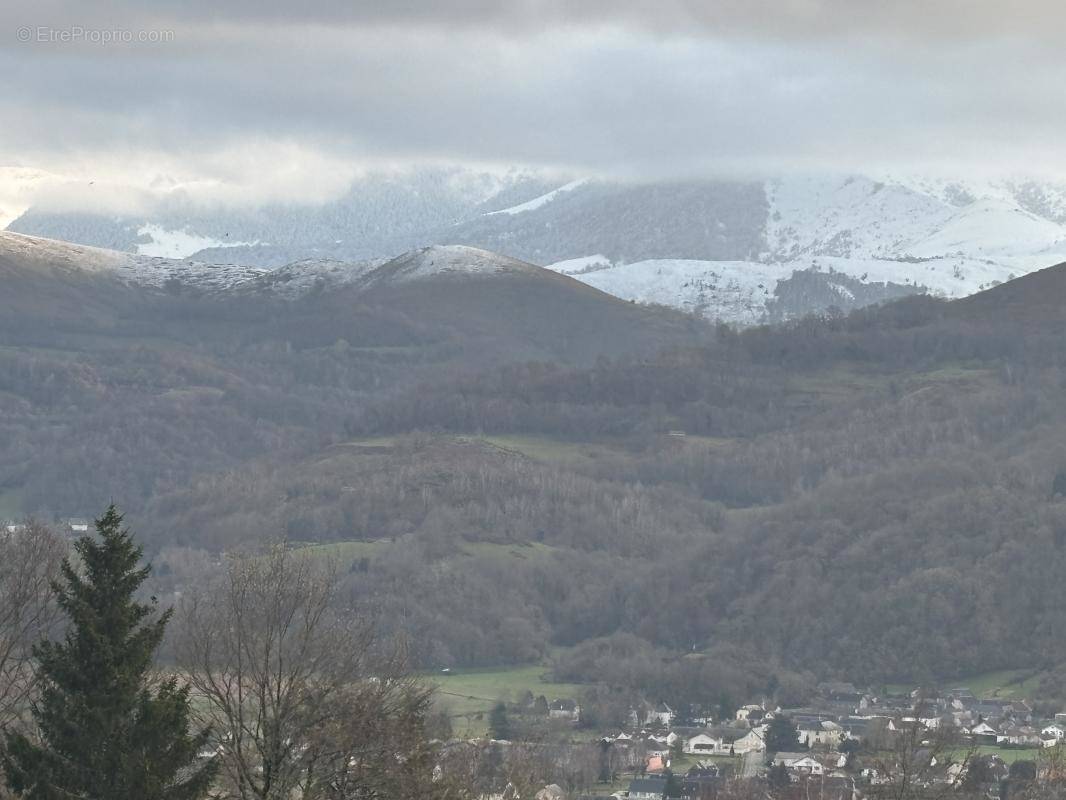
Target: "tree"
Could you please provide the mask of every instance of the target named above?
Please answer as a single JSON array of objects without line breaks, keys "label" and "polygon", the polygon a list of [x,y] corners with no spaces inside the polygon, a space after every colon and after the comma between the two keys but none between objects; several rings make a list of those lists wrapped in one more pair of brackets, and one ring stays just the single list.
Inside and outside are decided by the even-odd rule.
[{"label": "tree", "polygon": [[133,597],[150,572],[150,566],[138,567],[142,553],[122,524],[122,517],[112,504],[95,524],[98,539],[88,534],[73,545],[81,561],[77,567],[67,558],[61,565],[62,581],[53,585],[59,607],[71,620],[63,641],[43,641],[33,649],[39,666],[40,698],[32,710],[41,741],[19,733],[8,734],[2,763],[8,787],[18,796],[38,800],[75,797],[92,800],[192,800],[203,796],[212,782],[216,765],[212,758],[198,763],[198,753],[208,741],[209,731],[190,734],[189,688],[172,677],[156,682],[151,674],[152,663],[172,612],[155,615],[155,604],[138,603]]},{"label": "tree", "polygon": [[434,798],[444,786],[430,783],[437,755],[424,730],[432,693],[406,673],[404,649],[380,640],[371,622],[354,610],[340,605],[337,570],[318,556],[295,552],[280,543],[255,553],[230,556],[222,575],[186,596],[176,646],[178,660],[203,702],[203,714],[222,736],[222,791],[241,800],[343,800],[350,798]]},{"label": "tree", "polygon": [[663,792],[664,799],[680,798],[682,795],[682,784],[678,777],[671,771],[667,770],[665,774],[666,780]]},{"label": "tree", "polygon": [[52,587],[67,547],[57,534],[39,523],[30,521],[5,534],[0,532],[0,672],[0,731],[25,721],[34,689],[32,648],[35,643],[49,634],[58,614]]},{"label": "tree", "polygon": [[775,716],[768,725],[766,733],[766,750],[770,753],[795,751],[798,746],[798,729],[789,717],[783,716]]},{"label": "tree", "polygon": [[494,739],[499,740],[508,740],[512,738],[513,734],[512,728],[506,706],[503,702],[498,702],[491,710],[488,723],[490,736]]},{"label": "tree", "polygon": [[787,766],[782,762],[771,767],[767,774],[767,778],[770,791],[773,796],[777,796],[789,788],[791,784],[791,778]]}]

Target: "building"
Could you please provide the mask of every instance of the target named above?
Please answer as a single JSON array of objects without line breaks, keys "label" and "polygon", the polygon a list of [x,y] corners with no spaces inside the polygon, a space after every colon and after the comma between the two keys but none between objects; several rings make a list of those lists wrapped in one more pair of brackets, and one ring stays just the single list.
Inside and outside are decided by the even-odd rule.
[{"label": "building", "polygon": [[666,786],[666,779],[663,777],[651,777],[647,778],[638,778],[631,781],[628,788],[628,796],[629,800],[662,800]]},{"label": "building", "polygon": [[549,717],[552,719],[559,719],[569,721],[577,721],[580,716],[580,708],[574,700],[570,699],[556,699],[549,706]]},{"label": "building", "polygon": [[801,775],[821,776],[825,774],[825,767],[808,753],[798,753],[780,752],[775,754],[773,761],[774,766],[783,765],[791,772]]},{"label": "building", "polygon": [[90,524],[89,520],[82,518],[68,518],[63,520],[63,524],[68,528],[70,532],[79,534],[88,532]]}]

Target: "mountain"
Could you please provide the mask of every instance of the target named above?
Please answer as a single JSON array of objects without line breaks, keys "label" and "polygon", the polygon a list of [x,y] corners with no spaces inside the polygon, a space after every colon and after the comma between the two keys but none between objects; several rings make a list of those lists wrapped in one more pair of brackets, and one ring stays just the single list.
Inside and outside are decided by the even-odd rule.
[{"label": "mountain", "polygon": [[476,246],[551,268],[622,299],[661,304],[740,324],[786,319],[835,307],[847,311],[889,297],[923,292],[949,298],[965,296],[1066,258],[1066,186],[1030,180],[943,179],[919,176],[793,175],[765,181],[701,180],[629,183],[514,171],[500,175],[451,167],[364,175],[341,197],[318,206],[282,204],[251,210],[200,207],[187,195],[167,196],[148,214],[124,217],[29,210],[9,225],[10,230],[146,255],[274,269],[294,262],[305,280],[317,271],[322,284],[344,279],[353,264],[380,263],[400,252],[435,244]]},{"label": "mountain", "polygon": [[[217,553],[278,536],[335,555],[352,597],[380,610],[383,629],[407,634],[418,667],[527,663],[551,655],[556,676],[710,703],[742,699],[776,685],[801,695],[814,675],[883,682],[949,679],[987,669],[1054,669],[1066,660],[1060,578],[1066,568],[1066,413],[1061,402],[1063,268],[1044,270],[960,301],[913,295],[854,312],[735,331],[666,309],[622,301],[557,271],[465,245],[427,246],[384,261],[305,262],[212,284],[166,279],[158,261],[5,233],[0,242],[0,516],[89,517],[113,499],[122,505],[159,568],[166,603]],[[823,289],[801,272],[775,300],[800,304]],[[839,292],[864,292],[858,280],[836,274]]]},{"label": "mountain", "polygon": [[[346,262],[315,260],[296,262],[274,270],[149,257],[5,232],[0,232],[0,272],[5,278],[5,292],[0,308],[7,308],[9,326],[44,299],[42,312],[68,327],[92,308],[111,305],[111,324],[145,324],[165,307],[167,319],[176,319],[183,311],[200,318],[240,312],[261,322],[268,313],[284,314],[284,322],[273,319],[273,326],[293,326],[289,335],[310,342],[322,331],[331,331],[327,344],[342,339],[357,346],[364,337],[374,346],[428,342],[461,348],[447,359],[484,365],[502,360],[549,358],[578,363],[601,355],[650,354],[664,347],[694,343],[707,328],[667,309],[651,309],[623,301],[556,272],[509,257],[466,246],[429,246],[386,261]],[[139,308],[127,308],[134,297]]]}]

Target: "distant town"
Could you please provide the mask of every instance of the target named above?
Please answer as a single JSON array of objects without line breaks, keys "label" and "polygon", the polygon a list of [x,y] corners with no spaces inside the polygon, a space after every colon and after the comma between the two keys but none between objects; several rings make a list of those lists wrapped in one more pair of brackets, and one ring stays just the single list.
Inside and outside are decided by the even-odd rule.
[{"label": "distant town", "polygon": [[[601,733],[593,744],[599,759],[595,785],[582,793],[554,783],[536,794],[537,800],[629,798],[633,800],[702,800],[732,796],[817,798],[849,800],[878,796],[932,797],[949,790],[969,790],[971,796],[1006,798],[1041,781],[1060,782],[1066,775],[1066,712],[1041,716],[1027,700],[980,696],[964,686],[947,689],[918,688],[891,693],[869,691],[846,682],[821,683],[816,698],[804,707],[784,708],[769,702],[753,702],[738,709],[732,718],[720,719],[691,710],[683,712],[664,703],[642,703],[630,709],[628,725],[621,730]],[[545,703],[543,696],[534,701],[551,720],[581,727],[582,709],[577,702],[563,698]],[[566,761],[581,760],[580,750],[589,746],[578,742],[568,748],[555,746],[554,757]],[[490,741],[490,746],[522,749],[522,742]],[[532,712],[520,702],[511,706],[518,713]],[[507,800],[507,792],[488,796]]]}]

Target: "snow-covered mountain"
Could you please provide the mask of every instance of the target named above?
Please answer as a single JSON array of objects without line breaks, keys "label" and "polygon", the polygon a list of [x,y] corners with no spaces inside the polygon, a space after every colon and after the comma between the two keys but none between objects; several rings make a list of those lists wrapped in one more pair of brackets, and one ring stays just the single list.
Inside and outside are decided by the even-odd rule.
[{"label": "snow-covered mountain", "polygon": [[[1066,228],[1063,224],[1066,186],[1025,183],[936,183],[851,176],[846,178],[793,177],[765,183],[766,211],[763,249],[755,258],[722,260],[701,258],[624,260],[612,258],[601,252],[577,254],[548,266],[622,298],[668,305],[743,324],[821,310],[829,303],[845,310],[910,292],[927,292],[946,297],[961,297],[1066,259]],[[817,282],[822,290],[805,305],[785,289],[796,273],[804,273],[808,289]],[[791,306],[782,302],[782,295],[793,297]]]},{"label": "snow-covered mountain", "polygon": [[233,264],[220,264],[178,259],[158,258],[19,234],[9,231],[0,231],[0,257],[30,268],[79,270],[107,274],[125,282],[165,289],[187,287],[203,291],[223,291],[260,277],[269,271],[262,268]]},{"label": "snow-covered mountain", "polygon": [[550,177],[520,170],[503,174],[439,168],[361,178],[343,198],[320,206],[283,206],[251,210],[203,209],[186,199],[169,198],[152,216],[128,218],[31,210],[10,224],[10,230],[128,251],[124,270],[136,279],[161,283],[168,278],[199,287],[221,288],[238,283],[292,297],[312,289],[360,281],[397,253],[432,245],[467,245],[543,265],[624,299],[669,305],[742,325],[837,307],[845,310],[906,293],[929,292],[948,297],[963,296],[1066,259],[1066,185],[1028,180],[952,180],[919,176],[789,176],[763,182],[702,180],[644,183]]}]

